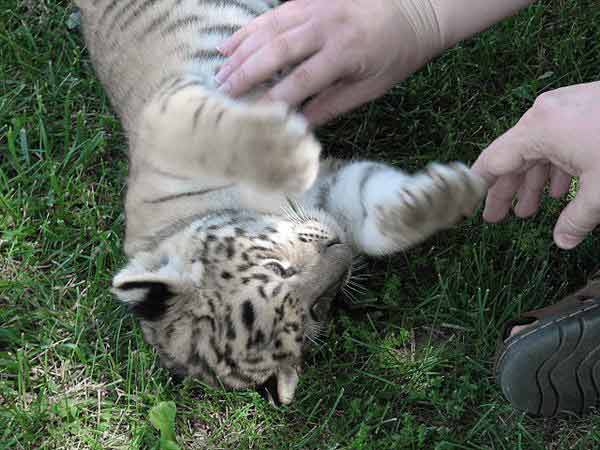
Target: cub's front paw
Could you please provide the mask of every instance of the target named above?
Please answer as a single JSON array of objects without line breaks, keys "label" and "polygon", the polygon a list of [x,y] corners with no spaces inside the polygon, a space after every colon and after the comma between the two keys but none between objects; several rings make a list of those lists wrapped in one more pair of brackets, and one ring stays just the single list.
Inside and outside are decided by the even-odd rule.
[{"label": "cub's front paw", "polygon": [[233,112],[231,119],[237,135],[237,143],[240,144],[236,157],[232,159],[232,164],[228,171],[228,175],[239,178],[261,189],[269,191],[280,191],[292,193],[300,193],[310,188],[316,179],[319,168],[319,158],[321,146],[309,129],[305,120],[298,114],[291,112],[288,107],[282,104],[270,104],[237,107]]},{"label": "cub's front paw", "polygon": [[379,231],[386,238],[392,241],[397,250],[404,249],[422,241],[437,231],[450,227],[465,217],[471,216],[485,195],[486,185],[483,179],[472,173],[463,163],[453,163],[445,165],[435,163],[428,166],[425,172],[404,179],[391,198],[375,207]]}]

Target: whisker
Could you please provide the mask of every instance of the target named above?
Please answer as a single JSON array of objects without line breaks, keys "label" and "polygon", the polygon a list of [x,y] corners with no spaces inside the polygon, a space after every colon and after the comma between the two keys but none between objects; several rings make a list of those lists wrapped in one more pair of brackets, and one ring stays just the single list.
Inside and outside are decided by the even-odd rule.
[{"label": "whisker", "polygon": [[365,257],[361,255],[355,257],[352,262],[352,269],[354,270],[358,270],[363,268],[367,266],[368,265],[367,261]]},{"label": "whisker", "polygon": [[323,329],[319,331],[317,335],[318,338],[325,338],[327,335],[327,330],[325,329]]},{"label": "whisker", "polygon": [[307,324],[305,332],[305,336],[311,339],[312,342],[319,343],[323,345],[326,343],[320,338],[326,336],[328,328],[327,324],[314,322],[315,323]]},{"label": "whisker", "polygon": [[324,325],[321,324],[317,322],[313,322],[315,323],[311,323],[307,328],[312,332],[316,332],[317,333],[324,328]]},{"label": "whisker", "polygon": [[324,324],[316,324],[315,329],[315,334],[318,336],[323,336],[325,335],[327,330],[327,326]]},{"label": "whisker", "polygon": [[347,287],[345,285],[343,288],[342,286],[342,291],[343,295],[347,297],[351,302],[352,303],[358,303],[358,301],[354,294],[345,288]]},{"label": "whisker", "polygon": [[346,283],[346,284],[350,284],[361,288],[364,288],[364,286],[358,281],[354,279],[349,279]]},{"label": "whisker", "polygon": [[369,279],[373,277],[373,274],[368,273],[365,273],[361,274],[351,274],[349,280],[356,280]]},{"label": "whisker", "polygon": [[309,341],[310,341],[311,344],[316,345],[317,345],[313,338],[310,335],[306,334],[305,335],[306,339]]},{"label": "whisker", "polygon": [[319,348],[325,345],[325,343],[319,339],[314,336],[311,336],[307,334],[305,334],[305,337],[315,346]]},{"label": "whisker", "polygon": [[290,221],[297,224],[301,224],[302,220],[295,209],[292,206],[291,199],[290,201],[290,205],[288,205],[282,206],[282,212],[285,217]]},{"label": "whisker", "polygon": [[354,292],[359,295],[363,296],[367,294],[368,292],[369,291],[365,288],[361,286],[358,286],[348,285],[348,289],[352,290]]},{"label": "whisker", "polygon": [[354,286],[350,284],[346,284],[344,287],[347,289],[352,291],[357,294],[362,294],[368,292],[365,290],[361,290],[360,287]]},{"label": "whisker", "polygon": [[359,272],[369,267],[369,265],[366,261],[362,261],[356,262],[356,260],[354,260],[352,265],[351,266],[352,271],[355,272]]}]

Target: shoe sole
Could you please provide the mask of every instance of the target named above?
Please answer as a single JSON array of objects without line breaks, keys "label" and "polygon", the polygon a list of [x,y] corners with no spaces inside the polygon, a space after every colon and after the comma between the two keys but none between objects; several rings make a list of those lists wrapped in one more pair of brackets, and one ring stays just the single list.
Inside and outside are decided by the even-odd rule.
[{"label": "shoe sole", "polygon": [[600,299],[589,303],[582,303],[581,308],[558,318],[540,320],[537,324],[506,340],[504,349],[497,360],[496,379],[504,394],[514,407],[536,416],[550,417],[562,413],[584,414],[597,406],[600,398]]}]

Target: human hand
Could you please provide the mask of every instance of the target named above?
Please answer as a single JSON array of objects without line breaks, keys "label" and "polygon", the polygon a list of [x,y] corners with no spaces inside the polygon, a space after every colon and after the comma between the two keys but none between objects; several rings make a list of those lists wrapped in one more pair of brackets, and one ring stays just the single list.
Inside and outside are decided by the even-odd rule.
[{"label": "human hand", "polygon": [[496,140],[479,157],[471,168],[486,179],[491,187],[488,192],[483,219],[492,222],[500,221],[506,216],[516,195],[518,201],[514,209],[517,216],[526,217],[536,214],[546,182],[550,179],[550,195],[558,199],[568,191],[572,176],[579,176],[579,189],[575,197],[561,213],[554,229],[554,241],[562,249],[571,249],[578,245],[600,222],[600,82],[572,86],[545,93],[538,97],[533,106],[514,127]]},{"label": "human hand", "polygon": [[393,85],[407,77],[443,49],[438,20],[430,0],[294,0],[264,14],[237,32],[219,47],[221,52],[230,57],[216,76],[221,90],[232,96],[239,96],[257,84],[270,79],[278,71],[297,64],[296,68],[265,95],[268,99],[296,106],[314,96],[302,109],[311,124],[320,124],[383,94]]}]

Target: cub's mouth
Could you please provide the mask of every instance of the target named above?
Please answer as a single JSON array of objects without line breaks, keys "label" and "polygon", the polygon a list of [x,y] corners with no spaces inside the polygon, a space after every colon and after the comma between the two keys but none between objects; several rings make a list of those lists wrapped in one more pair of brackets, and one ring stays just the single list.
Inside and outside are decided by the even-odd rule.
[{"label": "cub's mouth", "polygon": [[277,374],[275,374],[268,378],[263,384],[256,387],[256,391],[260,394],[262,398],[268,401],[274,406],[286,405],[290,404],[293,400],[296,388],[299,380],[298,369],[295,367],[288,366],[280,369]]},{"label": "cub's mouth", "polygon": [[[299,378],[298,376],[299,368],[290,366],[281,368],[277,374],[273,374],[263,383],[255,387],[256,391],[260,394],[262,398],[276,407],[291,403]],[[323,321],[329,318],[331,308],[334,304],[341,293],[342,288],[347,282],[351,276],[351,267],[343,272],[340,277],[330,284],[313,304],[311,308],[310,314],[314,316],[321,316],[312,318]]]},{"label": "cub's mouth", "polygon": [[276,375],[272,375],[262,384],[256,387],[256,390],[262,398],[266,400],[274,406],[289,405],[294,398],[298,384],[298,370],[294,367],[288,367],[280,370]]},{"label": "cub's mouth", "polygon": [[277,390],[277,375],[272,375],[263,384],[256,387],[256,390],[262,398],[270,403],[276,407],[280,406],[282,403],[279,397]]}]

